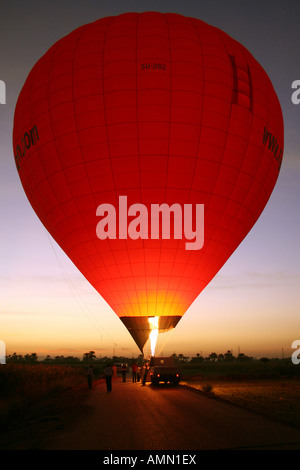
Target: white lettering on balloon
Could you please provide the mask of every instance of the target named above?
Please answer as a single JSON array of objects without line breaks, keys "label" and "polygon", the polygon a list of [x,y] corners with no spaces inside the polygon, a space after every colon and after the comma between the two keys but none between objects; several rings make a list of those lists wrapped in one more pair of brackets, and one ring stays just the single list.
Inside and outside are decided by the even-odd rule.
[{"label": "white lettering on balloon", "polygon": [[[173,225],[173,238],[189,240],[185,244],[185,250],[200,250],[204,244],[204,204],[196,204],[194,209],[192,204],[184,204],[182,209],[181,204],[175,203],[170,206],[166,203],[160,204],[151,204],[150,213],[150,220],[147,206],[140,203],[133,204],[128,207],[127,200],[127,196],[119,196],[119,205],[117,209],[112,204],[104,203],[98,206],[95,214],[102,219],[97,223],[96,230],[97,237],[101,240],[110,239],[124,239],[131,238],[132,240],[143,239],[148,239],[150,234],[150,239],[159,239],[161,234],[161,239],[171,239],[171,225]],[[128,218],[132,218],[131,219],[128,225]]]}]

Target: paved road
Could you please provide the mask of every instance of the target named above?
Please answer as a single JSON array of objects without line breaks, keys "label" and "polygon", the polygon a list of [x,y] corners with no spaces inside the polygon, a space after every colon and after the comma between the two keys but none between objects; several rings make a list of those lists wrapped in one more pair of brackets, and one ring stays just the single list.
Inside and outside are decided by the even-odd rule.
[{"label": "paved road", "polygon": [[134,384],[128,381],[123,383],[117,379],[113,383],[113,393],[107,393],[104,382],[98,383],[93,390],[87,392],[88,412],[71,427],[51,437],[47,445],[47,449],[84,450],[206,450],[223,449],[278,449],[282,450],[295,449],[300,450],[300,431],[284,425],[275,423],[263,417],[223,402],[208,397],[180,386],[175,388],[163,386],[155,388],[150,385],[142,386],[138,383]]}]

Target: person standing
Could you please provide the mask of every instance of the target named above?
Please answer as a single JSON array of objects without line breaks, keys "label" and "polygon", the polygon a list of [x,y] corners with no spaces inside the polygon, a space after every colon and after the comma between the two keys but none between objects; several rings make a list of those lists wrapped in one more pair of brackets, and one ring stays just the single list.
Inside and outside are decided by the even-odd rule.
[{"label": "person standing", "polygon": [[88,388],[90,389],[92,388],[93,374],[93,367],[91,364],[88,369],[87,374]]},{"label": "person standing", "polygon": [[127,368],[126,364],[122,364],[122,374],[123,382],[126,382],[126,378]]},{"label": "person standing", "polygon": [[107,392],[111,392],[112,390],[112,383],[113,369],[110,364],[104,370],[104,374],[106,382]]},{"label": "person standing", "polygon": [[137,370],[136,372],[137,378],[137,382],[140,382],[141,371],[141,367],[139,366],[137,366]]},{"label": "person standing", "polygon": [[145,386],[146,384],[147,378],[149,367],[148,363],[145,363],[144,367],[143,368],[143,375],[142,386]]},{"label": "person standing", "polygon": [[131,365],[132,371],[132,382],[135,383],[136,383],[137,377],[137,367],[136,363],[134,363]]}]

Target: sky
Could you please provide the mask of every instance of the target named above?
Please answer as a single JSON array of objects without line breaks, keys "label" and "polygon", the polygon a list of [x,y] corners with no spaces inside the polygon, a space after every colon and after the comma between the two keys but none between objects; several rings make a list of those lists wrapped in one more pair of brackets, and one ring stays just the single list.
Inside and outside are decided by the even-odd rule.
[{"label": "sky", "polygon": [[223,30],[246,47],[260,63],[270,77],[281,104],[285,126],[284,135],[285,141],[283,162],[278,181],[267,205],[257,223],[220,271],[190,307],[174,330],[159,336],[157,353],[162,355],[181,354],[192,357],[199,353],[205,356],[212,352],[223,353],[230,349],[235,356],[239,352],[256,357],[289,357],[293,351],[290,346],[300,335],[299,303],[300,259],[299,241],[300,237],[299,203],[300,199],[300,167],[298,151],[300,147],[300,106],[292,103],[292,81],[299,80],[300,38],[299,26],[300,4],[297,0],[225,0],[150,1],[146,0],[62,0],[0,0],[0,79],[6,83],[6,104],[0,104],[0,339],[5,343],[7,354],[23,354],[35,352],[40,356],[73,355],[81,357],[84,352],[94,350],[98,356],[124,355],[134,358],[140,353],[129,333],[113,311],[86,280],[47,232],[33,211],[22,188],[15,165],[12,146],[13,115],[18,95],[32,67],[53,43],[79,26],[103,17],[134,11],[148,11],[173,12],[200,19]]}]

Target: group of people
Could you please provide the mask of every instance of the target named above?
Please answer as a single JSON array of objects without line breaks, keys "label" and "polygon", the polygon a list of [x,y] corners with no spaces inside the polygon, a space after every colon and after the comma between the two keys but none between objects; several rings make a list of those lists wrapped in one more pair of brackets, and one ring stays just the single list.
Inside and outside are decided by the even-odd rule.
[{"label": "group of people", "polygon": [[[112,390],[112,378],[114,374],[114,370],[112,366],[110,365],[108,365],[104,370],[104,376],[106,380],[107,392],[111,392]],[[87,374],[88,388],[91,389],[92,387],[93,376],[94,372],[93,369],[93,365],[89,365],[91,366],[88,368]]]},{"label": "group of people", "polygon": [[[142,368],[135,363],[131,364],[132,376],[132,382],[134,383],[142,381],[142,385],[145,385],[147,377],[148,371],[148,364],[145,364]],[[104,370],[104,375],[106,382],[107,392],[112,392],[112,378],[116,373],[115,367],[108,365]],[[90,390],[92,388],[93,372],[93,366],[91,365],[88,370],[87,373],[88,386]],[[126,364],[122,364],[122,376],[123,382],[126,382],[126,375],[128,371]]]},{"label": "group of people", "polygon": [[[131,366],[132,374],[132,382],[134,383],[142,381],[142,385],[145,385],[149,368],[149,364],[147,363],[142,367],[141,367],[134,362]],[[122,370],[123,382],[127,381],[126,380],[127,366],[125,365],[124,371],[122,366]]]},{"label": "group of people", "polygon": [[[133,383],[140,382],[141,367],[139,366],[135,363],[134,362],[131,366],[132,374],[132,381]],[[125,365],[126,369],[126,370],[123,375],[123,371],[122,369],[123,381],[124,383],[126,380],[127,367]]]}]

